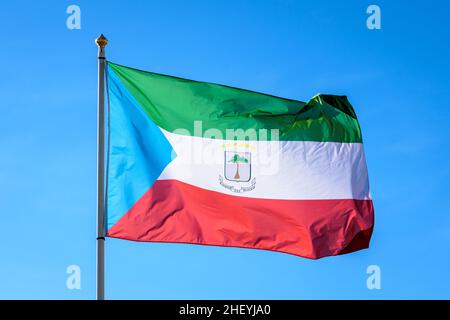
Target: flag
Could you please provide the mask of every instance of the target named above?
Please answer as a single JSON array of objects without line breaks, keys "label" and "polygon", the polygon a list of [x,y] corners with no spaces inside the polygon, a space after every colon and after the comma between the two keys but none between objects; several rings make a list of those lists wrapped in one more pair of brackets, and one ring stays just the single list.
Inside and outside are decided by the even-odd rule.
[{"label": "flag", "polygon": [[369,190],[368,175],[360,128],[355,112],[345,96],[318,94],[307,103],[227,86],[184,79],[135,69],[107,62],[108,110],[106,193],[106,236],[136,241],[182,243],[261,249],[287,253],[314,259],[351,252],[368,247],[373,227],[373,206]]}]

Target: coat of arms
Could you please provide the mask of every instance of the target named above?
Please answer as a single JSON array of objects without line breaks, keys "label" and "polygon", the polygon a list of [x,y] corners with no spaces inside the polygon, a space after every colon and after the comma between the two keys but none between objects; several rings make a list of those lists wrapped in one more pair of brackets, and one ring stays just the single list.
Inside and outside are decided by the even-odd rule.
[{"label": "coat of arms", "polygon": [[234,192],[239,193],[249,191],[254,189],[256,181],[254,177],[252,180],[251,159],[251,152],[224,151],[224,178],[232,183],[226,183],[221,175],[219,177],[219,181],[222,186]]},{"label": "coat of arms", "polygon": [[225,155],[224,172],[225,178],[230,181],[245,182],[250,181],[251,177],[251,152],[241,152],[225,151]]}]

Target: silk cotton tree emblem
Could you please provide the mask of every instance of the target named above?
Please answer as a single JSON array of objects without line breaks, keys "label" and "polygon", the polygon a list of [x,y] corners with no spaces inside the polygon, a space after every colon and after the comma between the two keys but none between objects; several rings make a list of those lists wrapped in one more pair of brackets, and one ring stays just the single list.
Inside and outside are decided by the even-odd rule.
[{"label": "silk cotton tree emblem", "polygon": [[224,172],[225,174],[225,178],[230,181],[242,182],[246,182],[250,181],[251,177],[251,165],[250,161],[251,157],[251,152],[233,152],[225,151],[225,168]]},{"label": "silk cotton tree emblem", "polygon": [[221,186],[227,189],[232,192],[237,193],[241,193],[251,191],[255,188],[256,183],[256,179],[252,177],[251,156],[251,152],[224,151],[224,177],[221,175],[219,175],[219,182]]}]

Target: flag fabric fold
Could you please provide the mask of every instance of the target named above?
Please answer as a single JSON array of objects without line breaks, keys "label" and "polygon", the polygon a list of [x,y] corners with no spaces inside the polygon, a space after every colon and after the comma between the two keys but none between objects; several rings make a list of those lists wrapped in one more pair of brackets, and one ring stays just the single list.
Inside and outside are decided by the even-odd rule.
[{"label": "flag fabric fold", "polygon": [[313,259],[356,251],[368,247],[374,223],[374,211],[369,189],[368,176],[360,128],[355,112],[345,96],[317,95],[306,103],[241,89],[215,84],[190,80],[143,71],[108,62],[107,67],[109,133],[107,156],[106,224],[107,236],[136,241],[182,243],[262,249],[288,253]]}]

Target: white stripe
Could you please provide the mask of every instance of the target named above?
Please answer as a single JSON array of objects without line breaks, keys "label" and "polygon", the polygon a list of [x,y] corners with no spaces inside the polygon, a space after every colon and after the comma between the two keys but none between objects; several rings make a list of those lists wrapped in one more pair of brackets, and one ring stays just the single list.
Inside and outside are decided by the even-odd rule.
[{"label": "white stripe", "polygon": [[[367,169],[362,143],[309,142],[299,141],[287,141],[273,142],[261,141],[235,142],[228,140],[210,139],[176,134],[161,130],[172,145],[177,155],[160,176],[157,180],[178,180],[205,189],[232,195],[257,198],[302,200],[315,199],[370,199]],[[250,152],[250,167],[242,163],[240,171],[241,177],[245,177],[248,169],[251,173],[251,180],[247,182],[237,182],[229,181],[224,177],[225,159],[224,151]],[[234,192],[220,184],[219,176],[223,177],[224,184],[235,188]],[[254,189],[245,192],[235,193],[242,187],[251,188],[254,181]],[[228,170],[234,170],[236,165],[228,162]]]}]

